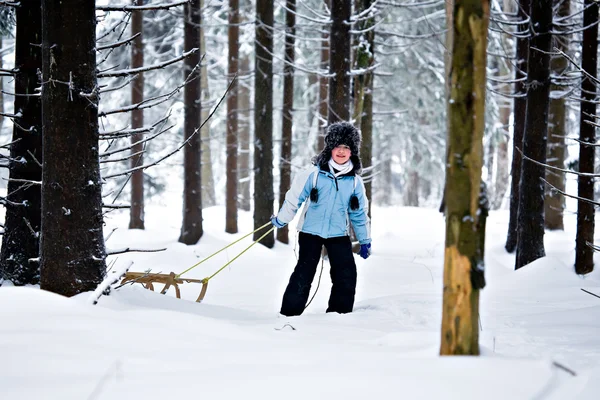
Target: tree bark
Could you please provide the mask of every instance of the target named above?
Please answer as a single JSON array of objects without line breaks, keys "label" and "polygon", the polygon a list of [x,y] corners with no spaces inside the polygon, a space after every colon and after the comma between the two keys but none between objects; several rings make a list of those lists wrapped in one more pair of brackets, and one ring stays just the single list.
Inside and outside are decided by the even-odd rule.
[{"label": "tree bark", "polygon": [[[201,195],[202,191],[201,178],[201,136],[199,132],[201,113],[201,89],[200,52],[198,51],[184,60],[184,77],[186,78],[194,71],[190,82],[184,87],[184,140],[191,138],[184,148],[184,182],[183,205],[183,220],[179,242],[189,245],[196,244],[203,234],[202,217],[202,202]],[[184,51],[189,51],[194,48],[201,49],[200,34],[201,15],[200,0],[192,0],[184,5]]]},{"label": "tree bark", "polygon": [[[133,172],[131,176],[131,203],[129,229],[144,229],[144,171],[140,169]],[[139,68],[144,66],[143,23],[143,12],[138,10],[131,13],[131,35],[140,34],[133,41],[131,48],[131,68]],[[143,165],[143,154],[144,146],[142,143],[144,135],[141,133],[137,133],[131,136],[131,154],[130,165],[132,169]],[[144,75],[141,71],[131,85],[131,98],[132,104],[137,104],[142,102],[144,98]],[[144,126],[144,109],[134,109],[131,113],[131,124],[132,128],[140,128]],[[144,0],[133,0],[133,5],[139,6],[144,5]]]},{"label": "tree bark", "polygon": [[[578,201],[576,245],[575,270],[577,274],[586,274],[592,272],[594,268],[593,257],[594,250],[589,246],[594,243],[595,215],[594,205],[584,201]],[[582,68],[590,76],[595,78],[597,74],[598,25],[599,9],[598,2],[591,0],[585,0],[584,5],[583,26],[587,28],[583,31],[582,58]],[[595,127],[587,122],[591,116],[596,116],[595,94],[597,90],[593,79],[585,76],[581,85],[581,93],[582,99],[580,111],[580,141],[587,143],[596,143]],[[580,144],[579,157],[579,173],[594,173],[595,147],[586,145]],[[578,176],[578,197],[594,200],[594,178]]]},{"label": "tree bark", "polygon": [[[251,184],[250,167],[250,155],[251,131],[250,127],[251,123],[250,112],[250,92],[249,83],[244,79],[240,79],[238,95],[238,115],[239,145],[238,170],[240,199],[239,208],[245,211],[250,211],[251,207],[251,201],[250,188]],[[248,55],[244,55],[241,59],[240,77],[246,77],[250,76],[250,61]]]},{"label": "tree bark", "polygon": [[487,206],[482,188],[483,141],[485,109],[486,51],[489,16],[489,1],[470,0],[454,3],[452,18],[453,22],[451,66],[449,70],[448,131],[448,156],[446,172],[445,208],[446,224],[443,305],[440,355],[479,355],[478,334],[479,292],[485,285],[483,274],[483,257],[485,234],[485,218],[487,214]]},{"label": "tree bark", "polygon": [[[504,84],[500,90],[508,96],[500,99],[499,116],[500,129],[496,133],[494,146],[496,151],[496,168],[494,169],[492,195],[490,201],[490,208],[496,210],[502,206],[510,180],[510,176],[508,160],[508,146],[510,135],[509,130],[512,102],[509,97],[512,89],[510,84]],[[512,62],[501,58],[498,63],[500,76],[508,79],[513,72]],[[503,0],[503,9],[505,13],[515,14],[516,6],[513,0]],[[503,35],[502,40],[508,49],[509,43],[509,35]]]},{"label": "tree bark", "polygon": [[[552,0],[539,0],[532,3],[530,16],[531,20],[530,24],[533,30],[529,48],[527,82],[528,89],[527,98],[527,108],[522,150],[525,156],[542,163],[546,163],[546,153],[548,126],[548,116],[550,81],[550,56],[552,37],[551,31],[552,25]],[[517,230],[517,248],[515,269],[518,269],[545,255],[544,240],[544,185],[541,180],[545,175],[545,167],[524,159],[522,161],[519,194],[518,225]]]},{"label": "tree bark", "polygon": [[[505,248],[507,252],[511,253],[516,250],[517,242],[517,220],[519,204],[519,185],[521,173],[521,155],[518,149],[522,149],[525,124],[525,120],[527,100],[527,93],[526,78],[528,67],[528,56],[529,42],[527,37],[517,37],[516,42],[516,56],[517,60],[515,64],[515,92],[517,96],[513,102],[513,119],[514,123],[513,132],[513,146],[511,170],[511,186],[509,212],[509,223]],[[528,22],[530,6],[530,0],[519,0],[518,11],[518,19],[525,22],[519,25],[519,32],[526,32],[528,28]]]},{"label": "tree bark", "polygon": [[[210,123],[206,123],[200,130],[201,138],[201,175],[202,191],[201,199],[203,208],[210,207],[216,205],[216,201],[214,179],[212,157],[210,131]],[[210,114],[210,107],[202,107],[202,104],[207,104],[210,100],[210,95],[207,63],[203,63],[201,67],[201,75],[200,79],[201,85],[201,122],[205,122]],[[206,54],[206,44],[204,27],[200,25],[200,54]],[[204,0],[201,0],[201,10],[204,6]]]},{"label": "tree bark", "polygon": [[[237,163],[238,143],[237,139],[238,133],[238,85],[236,80],[231,85],[227,100],[226,152],[226,218],[225,231],[228,233],[237,233],[238,207],[237,201],[238,193],[238,178]],[[228,68],[228,77],[231,81],[238,72],[239,42],[239,0],[229,0],[228,53],[229,51]]]},{"label": "tree bark", "polygon": [[98,89],[96,75],[96,55],[95,30],[96,26],[95,1],[79,0],[63,0],[59,3],[48,0],[42,0],[43,64],[42,116],[44,129],[43,140],[42,213],[40,251],[41,273],[41,289],[69,296],[92,290],[102,281],[106,271],[101,192],[102,183],[99,171],[98,134]]},{"label": "tree bark", "polygon": [[[273,186],[273,71],[272,63],[273,57],[273,0],[257,0],[256,4],[255,49],[255,81],[254,104],[254,122],[255,140],[254,163],[254,228],[257,229],[268,222],[273,212],[274,193]],[[260,243],[269,248],[274,247],[274,235],[271,231]],[[257,240],[263,235],[264,231],[256,231],[252,239]]]},{"label": "tree bark", "polygon": [[42,51],[39,45],[42,41],[41,0],[24,0],[16,10],[15,75],[15,93],[28,96],[16,96],[14,102],[14,110],[18,110],[21,115],[14,120],[12,143],[10,150],[9,173],[5,222],[0,259],[1,276],[16,285],[39,284],[40,274],[38,259],[39,255],[39,239],[41,223],[41,186],[37,184],[27,184],[17,180],[41,182],[42,176],[42,128],[41,99],[37,90],[41,84],[37,74],[42,67]]},{"label": "tree bark", "polygon": [[[367,81],[367,85],[364,92],[363,113],[361,120],[361,133],[362,137],[361,148],[361,160],[363,167],[363,177],[364,181],[366,198],[370,200],[372,199],[372,184],[374,175],[372,168],[373,138],[373,81],[374,75],[371,71],[369,74],[370,77]],[[372,201],[369,200],[368,215],[371,216]],[[374,52],[373,42],[371,46],[372,51]]]},{"label": "tree bark", "polygon": [[[318,112],[319,116],[317,139],[315,145],[315,153],[317,154],[321,152],[325,145],[324,140],[326,133],[328,114],[328,104],[329,78],[325,74],[329,73],[330,55],[330,48],[329,33],[323,30],[321,44],[321,72],[322,74],[319,79],[319,97]],[[327,9],[331,9],[331,0],[323,0]]]},{"label": "tree bark", "polygon": [[[567,119],[566,100],[563,96],[564,87],[551,83],[550,91],[551,95],[549,110],[548,143],[547,148],[547,164],[559,168],[565,168],[566,145],[565,141]],[[545,228],[551,230],[564,230],[563,213],[565,202],[563,195],[547,186],[545,192]],[[566,182],[564,173],[559,173],[546,169],[546,180],[560,191],[565,192]],[[556,25],[554,29],[559,32],[553,39],[553,46],[565,52],[569,52],[569,37],[564,33],[559,33],[568,29]],[[554,76],[561,76],[567,71],[568,63],[565,57],[559,55],[551,58],[551,69]],[[570,15],[570,0],[554,0],[554,6],[558,7],[557,18],[564,18]]]},{"label": "tree bark", "polygon": [[330,34],[330,72],[332,76],[329,80],[329,98],[328,125],[338,121],[348,121],[350,117],[350,70],[351,64],[350,39],[350,21],[352,5],[352,0],[331,0],[331,18],[332,20]]},{"label": "tree bark", "polygon": [[[291,184],[292,133],[293,120],[294,86],[295,36],[295,20],[296,0],[286,0],[286,23],[285,46],[285,52],[284,56],[285,62],[283,69],[284,74],[283,91],[282,126],[281,156],[279,164],[280,170],[279,203],[279,209],[285,201],[285,195]],[[277,230],[277,240],[285,244],[289,243],[289,231],[287,226]]]}]

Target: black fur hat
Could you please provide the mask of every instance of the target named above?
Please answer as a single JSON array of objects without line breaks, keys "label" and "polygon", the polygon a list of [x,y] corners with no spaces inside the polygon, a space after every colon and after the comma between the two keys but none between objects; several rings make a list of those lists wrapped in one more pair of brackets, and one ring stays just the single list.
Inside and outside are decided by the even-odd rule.
[{"label": "black fur hat", "polygon": [[342,121],[331,124],[327,129],[325,140],[325,147],[320,154],[313,158],[313,164],[319,166],[325,166],[331,157],[331,152],[336,146],[345,145],[349,147],[351,151],[351,155],[350,159],[354,166],[354,173],[359,174],[362,167],[360,159],[360,154],[361,136],[357,129],[349,122]]}]

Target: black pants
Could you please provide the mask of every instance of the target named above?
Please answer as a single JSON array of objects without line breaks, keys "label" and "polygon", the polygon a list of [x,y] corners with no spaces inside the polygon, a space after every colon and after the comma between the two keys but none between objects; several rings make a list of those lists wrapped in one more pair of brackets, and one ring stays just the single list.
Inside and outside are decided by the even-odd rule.
[{"label": "black pants", "polygon": [[280,313],[286,316],[296,316],[302,314],[306,305],[309,295],[311,286],[320,258],[322,246],[326,247],[330,261],[332,286],[327,312],[349,313],[353,308],[357,278],[356,266],[350,240],[348,236],[325,239],[319,236],[299,232],[299,259],[284,294]]}]

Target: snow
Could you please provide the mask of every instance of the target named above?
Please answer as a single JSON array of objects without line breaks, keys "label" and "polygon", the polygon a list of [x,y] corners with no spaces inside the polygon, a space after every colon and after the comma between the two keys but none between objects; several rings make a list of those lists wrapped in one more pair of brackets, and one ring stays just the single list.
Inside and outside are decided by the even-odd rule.
[{"label": "snow", "polygon": [[[514,272],[514,256],[503,251],[508,215],[506,211],[491,212],[487,225],[486,264],[487,287],[481,293],[480,357],[439,357],[443,267],[444,217],[432,208],[373,208],[373,254],[367,261],[356,256],[359,280],[354,313],[343,315],[325,313],[330,286],[326,261],[316,297],[301,317],[286,318],[278,314],[281,297],[296,261],[297,246],[277,243],[274,249],[254,246],[210,281],[204,303],[194,303],[202,286],[190,282],[181,286],[182,299],[175,298],[174,289],[163,295],[129,284],[100,299],[97,305],[90,304],[93,292],[67,298],[31,287],[13,287],[5,284],[0,290],[0,397],[4,399],[148,399],[200,397],[214,399],[354,399],[375,398],[436,399],[598,399],[600,389],[600,300],[580,289],[600,294],[600,272],[581,277],[573,273],[575,216],[567,215],[566,231],[546,233],[546,257]],[[108,214],[106,233],[117,227],[106,243],[109,248],[168,249],[159,253],[122,253],[108,259],[114,272],[131,265],[131,271],[180,272],[252,230],[251,213],[240,212],[240,235],[224,234],[224,207],[204,209],[204,236],[197,246],[177,244],[181,220],[180,208],[167,206],[146,207],[146,231],[127,230],[127,211]],[[248,238],[188,272],[183,277],[201,279],[211,275],[252,242]]]}]

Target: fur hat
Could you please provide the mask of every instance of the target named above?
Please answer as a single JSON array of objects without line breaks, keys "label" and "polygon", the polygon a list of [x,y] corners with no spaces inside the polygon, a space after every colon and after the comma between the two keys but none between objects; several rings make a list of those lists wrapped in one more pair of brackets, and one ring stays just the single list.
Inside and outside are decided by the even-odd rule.
[{"label": "fur hat", "polygon": [[320,154],[313,158],[313,164],[319,166],[325,166],[331,157],[331,153],[334,148],[344,144],[349,147],[351,151],[351,155],[350,159],[354,166],[354,173],[359,174],[362,167],[360,159],[360,154],[361,136],[357,129],[349,122],[341,121],[343,122],[335,122],[328,127],[325,139],[325,147]]}]

